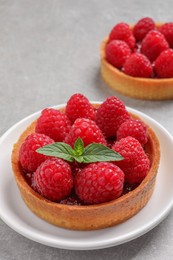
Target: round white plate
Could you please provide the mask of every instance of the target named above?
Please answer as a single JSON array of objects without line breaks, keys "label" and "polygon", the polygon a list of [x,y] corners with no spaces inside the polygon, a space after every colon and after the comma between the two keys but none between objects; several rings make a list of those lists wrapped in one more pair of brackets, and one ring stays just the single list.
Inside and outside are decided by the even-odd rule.
[{"label": "round white plate", "polygon": [[14,179],[11,167],[11,153],[13,145],[17,140],[19,136],[24,130],[34,119],[38,117],[40,112],[33,114],[19,122],[7,131],[0,139],[0,152],[1,156],[0,171],[0,216],[4,222],[17,232],[30,239],[49,246],[67,249],[81,250],[96,249],[110,247],[124,243],[138,237],[152,229],[164,219],[170,211],[173,205],[173,191],[172,187],[173,179],[172,165],[173,151],[173,140],[169,133],[157,122],[144,114],[133,109],[128,108],[129,111],[138,115],[148,124],[151,126],[159,138],[161,147],[161,160],[154,192],[148,204],[135,216],[123,223],[113,227],[95,231],[72,231],[56,227],[42,220],[35,215],[27,208],[22,199]]}]

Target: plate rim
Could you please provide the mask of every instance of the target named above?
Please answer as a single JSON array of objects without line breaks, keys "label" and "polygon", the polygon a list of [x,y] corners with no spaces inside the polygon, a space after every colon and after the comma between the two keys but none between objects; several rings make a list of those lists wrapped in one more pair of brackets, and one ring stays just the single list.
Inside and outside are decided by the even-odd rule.
[{"label": "plate rim", "polygon": [[[7,225],[18,233],[29,239],[42,244],[53,247],[65,249],[76,250],[91,250],[111,247],[112,246],[116,246],[130,241],[146,233],[152,229],[165,219],[170,212],[173,206],[173,196],[172,198],[164,209],[159,216],[155,216],[151,222],[151,220],[145,225],[141,228],[136,229],[138,230],[134,230],[129,234],[124,234],[117,242],[115,238],[108,239],[105,241],[96,241],[96,243],[87,245],[84,246],[82,241],[76,246],[75,242],[71,241],[71,244],[65,245],[63,241],[58,237],[58,242],[57,239],[52,238],[48,241],[41,236],[32,232],[28,234],[27,232],[20,229],[20,227],[14,225],[13,221],[6,220],[0,209],[0,217]],[[133,108],[126,106],[127,110],[130,112],[135,113],[141,117],[144,121],[146,120],[153,123],[158,128],[163,131],[163,133],[167,135],[167,139],[169,137],[173,145],[173,138],[169,132],[158,122],[154,119],[142,112]],[[39,115],[42,110],[40,110],[27,116],[16,123],[7,130],[0,138],[0,149],[2,143],[6,137],[22,124],[26,122],[31,119],[34,120],[35,117]],[[66,104],[60,104],[58,105],[50,106],[53,108],[60,108]],[[92,103],[96,103],[100,104],[102,102],[95,101],[91,101]],[[76,232],[82,232],[80,231],[73,231]],[[19,135],[22,133],[19,131]],[[84,232],[90,232],[89,230]],[[109,228],[114,228],[113,226]]]}]

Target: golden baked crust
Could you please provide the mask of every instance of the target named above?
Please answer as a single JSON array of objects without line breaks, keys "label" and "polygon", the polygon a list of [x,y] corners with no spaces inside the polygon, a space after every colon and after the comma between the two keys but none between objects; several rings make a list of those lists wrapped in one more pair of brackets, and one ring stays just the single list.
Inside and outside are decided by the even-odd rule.
[{"label": "golden baked crust", "polygon": [[107,36],[102,42],[100,48],[101,73],[102,77],[107,85],[118,92],[125,95],[135,98],[153,100],[159,100],[172,99],[173,97],[173,78],[163,79],[140,78],[128,76],[107,62],[105,55],[105,48],[108,40]]},{"label": "golden baked crust", "polygon": [[36,121],[34,121],[22,134],[17,142],[14,146],[12,153],[12,166],[15,178],[22,197],[28,208],[38,216],[50,223],[61,227],[76,230],[92,230],[104,228],[118,224],[130,218],[146,205],[152,194],[154,189],[160,156],[159,142],[155,134],[151,128],[149,128],[149,140],[145,148],[151,162],[151,167],[149,173],[137,188],[115,200],[97,205],[82,206],[76,205],[65,205],[53,202],[50,201],[40,195],[31,188],[26,181],[23,175],[19,161],[19,153],[20,147],[26,137],[35,131],[35,127]]}]

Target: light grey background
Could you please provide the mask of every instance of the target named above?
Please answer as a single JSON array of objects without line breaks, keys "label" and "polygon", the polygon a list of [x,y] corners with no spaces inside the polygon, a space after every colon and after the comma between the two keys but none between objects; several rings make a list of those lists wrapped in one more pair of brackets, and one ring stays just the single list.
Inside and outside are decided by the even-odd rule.
[{"label": "light grey background", "polygon": [[[116,95],[124,101],[126,105],[139,110],[154,118],[173,135],[173,101],[142,101],[126,97],[109,90],[100,78],[99,65],[99,45],[102,39],[116,23],[123,21],[134,24],[140,17],[149,16],[158,21],[173,21],[172,11],[173,1],[129,0],[120,1],[110,0],[4,0],[0,0],[0,121],[0,135],[18,121],[28,115],[45,107],[66,102],[72,93],[79,92],[85,94],[89,99],[101,101],[110,95]],[[4,222],[0,220],[0,260],[25,260],[80,259],[102,259],[106,260],[113,259],[151,259],[173,259],[173,211],[169,216],[159,225],[151,231],[139,238],[119,246],[106,249],[90,251],[76,251],[56,249],[39,244],[21,236],[7,226]]]}]

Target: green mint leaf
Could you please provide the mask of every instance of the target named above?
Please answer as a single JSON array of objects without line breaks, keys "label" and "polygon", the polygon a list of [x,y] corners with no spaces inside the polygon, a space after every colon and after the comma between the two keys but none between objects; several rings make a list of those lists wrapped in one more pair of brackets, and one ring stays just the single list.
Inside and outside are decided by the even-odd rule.
[{"label": "green mint leaf", "polygon": [[105,161],[103,162],[110,161],[117,161],[125,159],[121,156],[121,155],[109,148],[101,144],[97,143],[93,143],[84,148],[85,149],[83,155],[83,162],[85,163],[98,162]]},{"label": "green mint leaf", "polygon": [[75,161],[79,163],[83,163],[84,161],[83,156],[77,156],[79,157],[75,156],[74,159]]},{"label": "green mint leaf", "polygon": [[74,161],[74,151],[71,146],[65,143],[61,142],[55,142],[55,143],[47,145],[44,146],[36,150],[39,153],[49,156],[58,157],[60,158],[71,162]]},{"label": "green mint leaf", "polygon": [[83,141],[80,137],[75,141],[74,146],[74,153],[76,158],[77,156],[77,158],[81,156],[83,154],[84,150],[84,145]]},{"label": "green mint leaf", "polygon": [[118,161],[123,159],[123,157],[119,154],[106,146],[103,145],[98,143],[92,143],[85,147],[81,138],[78,138],[75,143],[74,145],[74,149],[69,145],[65,143],[61,142],[56,142],[52,144],[46,145],[36,150],[38,153],[43,154],[47,156],[57,157],[63,159],[67,161],[73,162],[74,160],[78,162],[79,163],[89,163],[105,161]]}]

